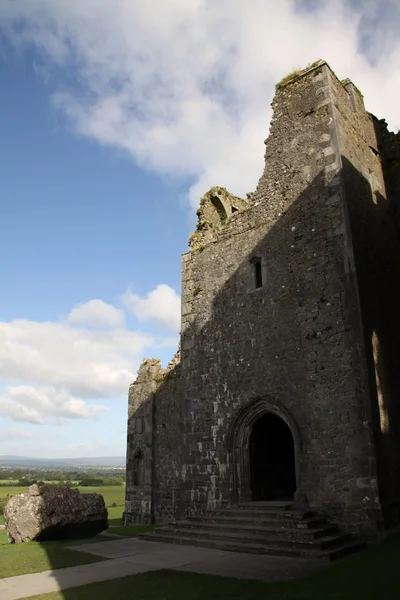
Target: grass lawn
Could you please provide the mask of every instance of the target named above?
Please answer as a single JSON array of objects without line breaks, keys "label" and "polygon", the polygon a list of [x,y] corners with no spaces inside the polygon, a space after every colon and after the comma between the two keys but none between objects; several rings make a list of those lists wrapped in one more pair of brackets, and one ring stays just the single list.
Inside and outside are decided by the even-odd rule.
[{"label": "grass lawn", "polygon": [[72,566],[97,562],[104,559],[92,555],[67,549],[68,546],[81,545],[100,542],[107,542],[120,539],[121,534],[125,537],[135,537],[145,531],[151,530],[153,526],[144,526],[116,527],[111,527],[107,530],[107,534],[117,534],[113,536],[100,534],[92,538],[62,540],[43,542],[32,542],[21,544],[8,544],[5,530],[0,528],[0,578],[9,577],[28,573],[32,573]]},{"label": "grass lawn", "polygon": [[92,541],[101,539],[105,540],[109,540],[112,538],[97,536],[94,538],[82,540],[69,540],[45,542],[40,543],[36,542],[32,542],[21,544],[7,544],[6,530],[0,529],[0,578],[10,577],[28,573],[33,573],[101,561],[103,558],[81,552],[69,550],[65,546],[89,543]]},{"label": "grass lawn", "polygon": [[280,583],[268,583],[169,571],[157,571],[89,585],[61,592],[35,596],[35,600],[107,600],[111,598],[121,600],[133,598],[137,600],[212,600],[379,600],[399,600],[400,596],[399,558],[400,554],[400,536],[398,535],[387,540],[380,545],[307,576],[293,581]]},{"label": "grass lawn", "polygon": [[120,536],[135,537],[145,532],[152,531],[154,527],[153,525],[141,525],[125,526],[127,527],[122,526],[118,526],[110,525],[108,532]]},{"label": "grass lawn", "polygon": [[[33,542],[22,544],[8,544],[5,530],[0,528],[0,578],[29,573],[31,573],[96,562],[104,559],[89,554],[68,550],[66,546],[86,544],[101,541],[111,541],[119,538],[99,535],[93,538],[87,538],[83,540],[61,540],[41,543]],[[100,486],[96,487],[83,487],[79,488],[82,493],[99,493],[103,495],[108,510],[110,527],[107,533],[128,536],[135,536],[144,531],[150,530],[148,526],[123,528],[121,519],[124,508],[125,486]],[[0,507],[5,505],[9,497],[26,491],[25,487],[11,486],[13,487],[0,487]],[[0,514],[0,524],[4,524],[4,517]],[[117,504],[113,508],[111,504]],[[117,526],[115,531],[113,525]]]}]

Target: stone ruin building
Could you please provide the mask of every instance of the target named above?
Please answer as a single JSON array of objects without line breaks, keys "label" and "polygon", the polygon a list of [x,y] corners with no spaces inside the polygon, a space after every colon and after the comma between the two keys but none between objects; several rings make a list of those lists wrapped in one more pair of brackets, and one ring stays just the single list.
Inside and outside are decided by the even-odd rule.
[{"label": "stone ruin building", "polygon": [[386,123],[366,111],[361,93],[350,80],[340,81],[325,61],[319,61],[277,84],[269,136],[265,143],[265,168],[255,191],[242,200],[215,186],[201,199],[196,230],[182,259],[181,348],[165,370],[157,359],[144,360],[129,393],[125,523],[177,523],[229,511],[279,507],[306,516],[317,512],[348,532],[375,537],[398,519],[400,490],[400,136],[388,131]]}]

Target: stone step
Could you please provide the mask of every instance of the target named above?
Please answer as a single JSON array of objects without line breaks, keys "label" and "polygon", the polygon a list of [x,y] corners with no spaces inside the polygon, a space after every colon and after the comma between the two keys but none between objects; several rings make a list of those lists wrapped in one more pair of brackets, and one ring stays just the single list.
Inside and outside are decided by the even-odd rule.
[{"label": "stone step", "polygon": [[297,557],[326,560],[334,560],[359,551],[366,547],[365,543],[353,540],[344,541],[329,549],[289,547],[277,546],[273,544],[247,543],[223,540],[207,539],[198,538],[188,535],[184,535],[177,536],[173,531],[163,530],[142,534],[138,538],[148,541],[170,543],[176,543],[218,549],[226,551],[232,551],[257,554],[266,554],[278,556]]},{"label": "stone step", "polygon": [[262,526],[251,524],[224,523],[201,520],[197,521],[190,520],[180,522],[177,526],[189,529],[204,530],[209,531],[211,535],[214,530],[216,532],[221,531],[249,533],[249,534],[278,535],[285,538],[296,539],[317,539],[327,535],[337,534],[339,531],[339,526],[326,524],[325,526],[312,528],[284,527],[279,523],[268,526]]},{"label": "stone step", "polygon": [[187,520],[191,522],[198,523],[205,522],[237,525],[241,524],[246,525],[253,525],[261,528],[264,527],[284,527],[304,529],[323,527],[328,524],[325,518],[316,516],[302,519],[291,518],[289,514],[284,518],[266,518],[262,516],[253,515],[244,516],[208,514],[207,515],[196,517],[188,517]]},{"label": "stone step", "polygon": [[280,511],[291,510],[293,505],[292,501],[261,501],[259,502],[247,502],[241,503],[235,506],[235,509],[246,510],[266,511],[270,510],[275,511]]},{"label": "stone step", "polygon": [[[179,526],[169,530],[169,532],[179,538],[184,537],[189,537],[208,540],[237,542],[244,544],[270,544],[277,547],[300,548],[314,548],[321,550],[341,544],[348,541],[352,538],[351,534],[338,533],[330,535],[326,535],[322,538],[316,539],[311,538],[307,539],[288,538],[275,533],[269,534],[262,531],[258,532],[243,532],[224,530],[212,530],[190,529]],[[155,533],[167,533],[168,531],[155,528]]]},{"label": "stone step", "polygon": [[227,508],[225,509],[216,509],[207,513],[209,516],[222,517],[252,518],[275,519],[289,519],[293,521],[295,520],[300,522],[311,518],[315,518],[319,515],[313,511],[303,512],[297,511],[265,510],[259,509],[257,510],[247,509]]},{"label": "stone step", "polygon": [[149,540],[198,545],[225,550],[245,552],[327,559],[335,559],[365,547],[365,543],[354,540],[352,535],[341,531],[337,525],[333,525],[315,511],[296,511],[291,509],[290,504],[278,503],[260,503],[221,508],[196,517],[188,517],[184,520],[176,523],[171,523],[169,527],[161,529],[157,528],[152,532],[139,537]]}]

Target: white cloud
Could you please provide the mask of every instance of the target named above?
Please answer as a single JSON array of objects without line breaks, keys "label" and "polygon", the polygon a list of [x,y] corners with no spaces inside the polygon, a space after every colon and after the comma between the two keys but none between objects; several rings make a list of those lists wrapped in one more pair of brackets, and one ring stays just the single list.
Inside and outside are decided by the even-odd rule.
[{"label": "white cloud", "polygon": [[[159,173],[194,177],[195,182],[190,192],[192,203],[197,205],[199,197],[210,185],[224,185],[239,195],[254,189],[262,170],[263,140],[267,133],[274,83],[294,67],[303,66],[321,57],[327,59],[341,78],[350,77],[364,93],[368,109],[387,118],[392,127],[400,126],[397,99],[400,95],[400,43],[395,27],[385,29],[385,18],[394,21],[394,13],[383,10],[389,0],[366,2],[331,0],[309,3],[315,6],[314,12],[304,9],[308,2],[256,0],[149,0],[71,0],[64,2],[49,0],[4,0],[0,5],[0,26],[19,48],[33,43],[41,52],[43,64],[48,72],[52,65],[73,69],[76,85],[54,91],[54,102],[69,118],[78,132],[103,144],[123,149],[139,164]],[[370,25],[381,14],[378,31]]]},{"label": "white cloud", "polygon": [[105,327],[116,327],[123,326],[125,318],[124,311],[106,303],[99,299],[93,299],[86,303],[83,303],[78,305],[72,309],[67,318],[68,323],[73,324],[81,324],[100,328]]},{"label": "white cloud", "polygon": [[19,442],[25,440],[32,440],[32,434],[20,428],[10,427],[6,428],[0,428],[0,440],[4,441]]},{"label": "white cloud", "polygon": [[103,398],[126,394],[127,387],[133,379],[139,362],[145,350],[156,341],[150,336],[125,329],[93,330],[73,327],[67,323],[43,322],[35,322],[27,320],[16,320],[8,323],[0,321],[0,377],[12,381],[32,383],[68,390],[72,395],[84,398]]},{"label": "white cloud", "polygon": [[166,284],[159,284],[144,297],[140,296],[128,291],[122,296],[122,300],[126,307],[130,309],[137,318],[141,321],[148,321],[152,320],[162,326],[177,330],[180,330],[181,304],[180,297],[173,288]]},{"label": "white cloud", "polygon": [[[41,424],[48,420],[53,421],[94,418],[107,410],[106,406],[98,401],[126,397],[129,385],[134,379],[141,360],[151,347],[157,352],[167,347],[175,347],[177,340],[172,335],[153,336],[126,328],[124,311],[97,299],[81,304],[72,309],[65,320],[57,322],[38,322],[20,319],[9,322],[0,322],[0,380],[5,386],[0,392],[0,415],[18,422]],[[152,319],[156,324],[167,325],[175,329],[179,327],[179,296],[167,285],[159,285],[143,299],[128,292],[123,298],[139,320]]]},{"label": "white cloud", "polygon": [[88,404],[79,398],[74,398],[64,391],[49,387],[41,387],[37,388],[27,385],[20,385],[18,386],[6,386],[2,395],[0,395],[0,415],[7,416],[16,421],[28,422],[36,424],[41,424],[47,419],[52,417],[58,420],[67,419],[90,419],[103,412],[108,411],[107,407],[100,405]]}]

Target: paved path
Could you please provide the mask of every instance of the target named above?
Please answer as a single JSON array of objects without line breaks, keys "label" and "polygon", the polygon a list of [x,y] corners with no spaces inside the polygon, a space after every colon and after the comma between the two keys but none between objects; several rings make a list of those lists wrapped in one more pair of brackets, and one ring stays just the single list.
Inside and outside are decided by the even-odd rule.
[{"label": "paved path", "polygon": [[221,551],[191,546],[148,542],[132,538],[74,546],[69,548],[79,551],[96,555],[109,559],[101,562],[32,574],[0,579],[0,600],[16,600],[30,596],[76,587],[95,582],[113,579],[148,571],[166,569],[268,581],[281,581],[295,578],[321,567],[322,563],[318,561],[301,560]]}]

